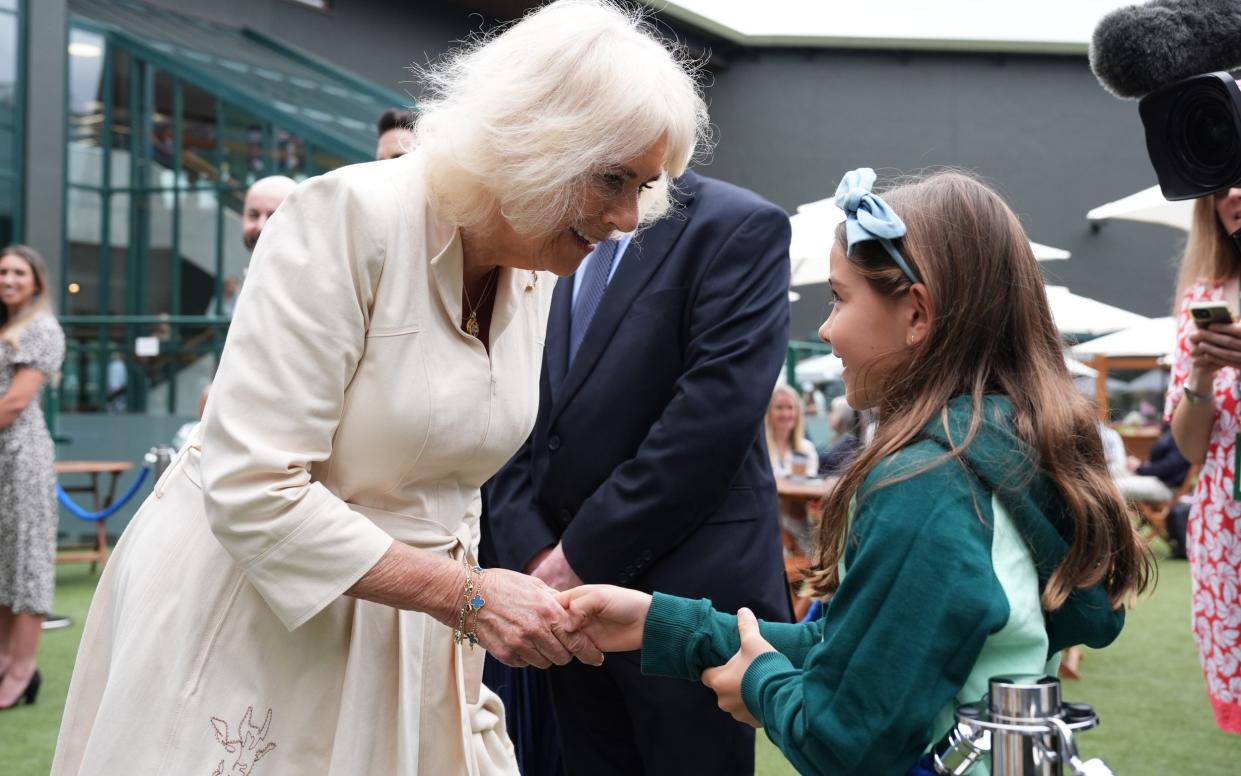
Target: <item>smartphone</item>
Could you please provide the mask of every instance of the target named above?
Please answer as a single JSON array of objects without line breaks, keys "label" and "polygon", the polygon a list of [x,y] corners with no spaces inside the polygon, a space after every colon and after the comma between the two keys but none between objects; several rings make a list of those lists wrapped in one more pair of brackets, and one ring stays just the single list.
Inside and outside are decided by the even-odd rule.
[{"label": "smartphone", "polygon": [[1188,305],[1191,315],[1196,325],[1200,328],[1204,328],[1212,324],[1233,324],[1233,316],[1226,303],[1217,301],[1207,301],[1205,302],[1195,302]]}]

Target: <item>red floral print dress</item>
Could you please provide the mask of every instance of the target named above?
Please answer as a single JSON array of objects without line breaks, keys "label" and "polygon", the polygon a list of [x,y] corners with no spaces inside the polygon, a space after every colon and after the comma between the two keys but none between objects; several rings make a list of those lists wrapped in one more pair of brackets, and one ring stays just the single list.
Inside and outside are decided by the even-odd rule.
[{"label": "red floral print dress", "polygon": [[[1233,498],[1235,447],[1239,430],[1239,370],[1226,366],[1217,373],[1212,390],[1217,415],[1194,494],[1194,503],[1188,522],[1187,549],[1191,572],[1193,633],[1217,724],[1225,731],[1241,734],[1241,502]],[[1169,419],[1182,398],[1191,367],[1189,335],[1195,328],[1188,310],[1188,303],[1200,301],[1225,301],[1225,286],[1200,282],[1189,288],[1179,310],[1177,340],[1164,416]]]}]

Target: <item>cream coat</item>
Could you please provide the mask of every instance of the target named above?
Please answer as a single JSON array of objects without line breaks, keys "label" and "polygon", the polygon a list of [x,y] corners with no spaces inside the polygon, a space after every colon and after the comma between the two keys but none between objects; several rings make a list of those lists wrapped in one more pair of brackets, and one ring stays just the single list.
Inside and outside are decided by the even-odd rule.
[{"label": "cream coat", "polygon": [[458,558],[478,545],[479,486],[507,460],[528,434],[535,419],[542,341],[554,279],[527,271],[501,270],[491,333],[491,353],[461,331],[462,254],[459,233],[438,216],[422,185],[421,160],[416,152],[394,161],[348,167],[301,184],[270,221],[257,247],[202,424],[149,497],[116,547],[92,605],[68,697],[54,764],[54,774],[252,774],[427,775],[517,773],[498,700],[480,685],[482,650],[455,647],[449,629],[427,616],[342,596],[396,540]]}]

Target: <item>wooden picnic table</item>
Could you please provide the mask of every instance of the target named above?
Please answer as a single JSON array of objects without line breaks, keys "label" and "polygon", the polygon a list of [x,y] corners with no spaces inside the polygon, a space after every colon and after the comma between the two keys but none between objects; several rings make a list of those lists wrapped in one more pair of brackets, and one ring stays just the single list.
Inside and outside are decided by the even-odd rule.
[{"label": "wooden picnic table", "polygon": [[[67,493],[91,493],[93,504],[92,511],[102,511],[112,505],[121,475],[133,469],[133,463],[126,461],[112,461],[71,460],[55,462],[56,475],[89,475],[89,483],[61,484],[62,489]],[[71,550],[57,553],[56,563],[90,562],[92,574],[97,564],[101,569],[107,559],[106,518],[95,521],[95,539],[93,542],[60,546],[59,550]],[[101,475],[111,475],[105,489],[101,489]]]}]

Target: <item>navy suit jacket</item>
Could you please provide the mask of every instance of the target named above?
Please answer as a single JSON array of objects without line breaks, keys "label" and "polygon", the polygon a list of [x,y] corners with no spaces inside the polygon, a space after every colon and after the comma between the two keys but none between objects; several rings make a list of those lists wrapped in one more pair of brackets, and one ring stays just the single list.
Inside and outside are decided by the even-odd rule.
[{"label": "navy suit jacket", "polygon": [[568,563],[586,583],[609,583],[691,597],[710,597],[724,611],[747,605],[764,618],[787,619],[789,611],[774,483],[761,425],[785,354],[789,327],[789,220],[784,211],[747,190],[689,172],[677,181],[677,211],[636,235],[624,254],[571,365],[568,356],[573,277],[562,278],[555,289],[546,339],[537,424],[526,443],[485,487],[484,558],[497,565],[521,571],[538,551],[561,541]]}]

